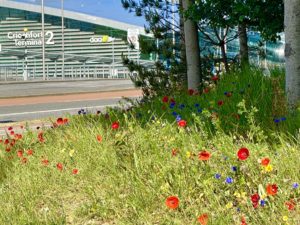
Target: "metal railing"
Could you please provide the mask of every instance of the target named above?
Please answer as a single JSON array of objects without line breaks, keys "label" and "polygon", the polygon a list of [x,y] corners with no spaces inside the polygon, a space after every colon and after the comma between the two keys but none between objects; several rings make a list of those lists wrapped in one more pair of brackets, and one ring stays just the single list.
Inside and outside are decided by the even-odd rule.
[{"label": "metal railing", "polygon": [[[53,68],[46,64],[46,69],[45,73],[46,77],[46,80],[72,80],[95,79],[129,79],[131,74],[127,68],[123,66],[101,65],[98,66],[94,65],[84,65],[64,66],[64,78],[62,75],[62,68]],[[0,66],[0,82],[4,82],[23,81],[27,80],[28,81],[42,80],[43,78],[42,71],[38,68],[34,67],[27,70],[28,75],[27,79],[23,76],[24,72],[22,68],[7,66]]]}]

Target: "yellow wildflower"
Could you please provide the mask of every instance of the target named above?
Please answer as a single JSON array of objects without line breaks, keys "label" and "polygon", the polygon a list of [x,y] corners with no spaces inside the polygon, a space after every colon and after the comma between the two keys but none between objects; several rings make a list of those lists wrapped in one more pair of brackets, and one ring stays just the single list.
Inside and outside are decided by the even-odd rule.
[{"label": "yellow wildflower", "polygon": [[270,164],[265,167],[265,172],[272,172],[273,170],[272,164],[271,166]]},{"label": "yellow wildflower", "polygon": [[189,151],[186,152],[186,157],[189,158],[191,158],[191,152]]},{"label": "yellow wildflower", "polygon": [[233,203],[231,201],[227,203],[225,207],[228,209],[231,209],[233,207]]},{"label": "yellow wildflower", "polygon": [[73,156],[75,152],[75,150],[73,148],[71,151],[70,149],[69,156],[72,157],[73,157]]},{"label": "yellow wildflower", "polygon": [[283,221],[286,221],[284,222],[288,221],[288,216],[283,216],[282,220],[283,218]]}]

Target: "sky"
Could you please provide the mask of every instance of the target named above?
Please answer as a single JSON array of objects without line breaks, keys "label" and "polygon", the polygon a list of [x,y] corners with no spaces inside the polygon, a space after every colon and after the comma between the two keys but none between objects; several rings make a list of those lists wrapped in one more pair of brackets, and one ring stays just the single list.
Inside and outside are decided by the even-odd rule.
[{"label": "sky", "polygon": [[[138,17],[134,16],[134,14],[127,11],[122,7],[121,0],[64,0],[64,6],[66,10],[76,11],[79,12],[106,18],[141,26],[143,26],[144,22],[143,18]],[[45,6],[60,8],[61,6],[61,0],[44,0]],[[36,4],[40,4],[40,0],[13,0],[16,1]]]}]

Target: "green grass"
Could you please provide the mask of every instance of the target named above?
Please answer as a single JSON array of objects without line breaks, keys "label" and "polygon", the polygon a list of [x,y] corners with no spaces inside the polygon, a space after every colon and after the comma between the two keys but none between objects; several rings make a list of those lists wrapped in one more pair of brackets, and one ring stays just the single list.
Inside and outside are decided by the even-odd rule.
[{"label": "green grass", "polygon": [[[300,188],[293,188],[293,183],[300,183],[299,166],[300,149],[299,134],[297,133],[299,114],[275,115],[279,117],[285,116],[287,120],[275,125],[270,107],[272,103],[272,92],[269,78],[262,78],[258,71],[247,71],[238,80],[236,73],[224,77],[208,94],[191,96],[180,93],[173,94],[177,105],[171,110],[168,103],[163,103],[160,96],[150,101],[134,107],[126,113],[122,110],[108,110],[107,115],[81,115],[69,117],[68,124],[44,131],[45,142],[41,143],[36,132],[28,131],[7,153],[5,144],[0,143],[0,224],[54,224],[80,224],[125,225],[154,224],[167,225],[198,224],[197,219],[203,212],[209,215],[209,224],[218,225],[241,224],[241,216],[245,217],[248,224],[259,225],[270,224],[300,224]],[[164,202],[168,196],[177,196],[181,202],[176,210],[168,209]],[[255,209],[251,202],[251,195],[258,193],[266,200],[266,204]],[[279,190],[275,196],[263,196],[267,184],[277,184]],[[242,146],[250,150],[250,157],[244,161],[237,160],[237,152]],[[273,170],[269,172],[257,161],[269,156]],[[188,123],[186,128],[178,127],[173,112],[174,110]],[[198,160],[198,153],[205,149],[212,154],[210,159],[206,162]],[[293,198],[296,204],[295,210],[288,211],[285,203]],[[28,163],[23,163],[17,155],[17,150],[23,150]],[[120,128],[114,131],[110,125],[115,121],[120,121]],[[225,97],[224,91],[233,91],[232,97]],[[200,103],[202,113],[196,111],[195,103]],[[240,113],[240,120],[234,119],[232,113]],[[43,158],[49,160],[49,166],[42,165]],[[225,182],[227,177],[233,178],[233,183],[229,184]],[[218,119],[210,119],[213,112],[218,114]],[[28,149],[33,149],[33,155],[25,155]],[[63,167],[62,171],[57,169],[57,163],[62,163]],[[220,100],[225,101],[221,107],[215,103]],[[246,89],[242,95],[237,92],[242,88]],[[102,141],[98,142],[96,136],[102,135]],[[220,180],[215,178],[215,174],[221,174]],[[172,149],[176,149],[177,155],[172,155]],[[78,174],[71,174],[76,167]],[[177,107],[181,104],[186,105],[181,109]],[[284,215],[288,217],[288,221],[283,220]],[[237,167],[237,171],[232,170],[233,166]]]}]

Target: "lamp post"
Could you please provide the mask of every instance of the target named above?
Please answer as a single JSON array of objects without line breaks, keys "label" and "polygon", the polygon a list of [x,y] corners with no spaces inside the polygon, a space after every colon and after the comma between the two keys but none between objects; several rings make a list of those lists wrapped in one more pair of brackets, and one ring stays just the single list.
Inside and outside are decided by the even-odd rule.
[{"label": "lamp post", "polygon": [[61,30],[62,34],[62,77],[63,81],[65,79],[64,68],[65,64],[64,66],[65,61],[64,63],[65,59],[64,50],[65,45],[64,47],[64,0],[61,0],[61,16],[62,32]]},{"label": "lamp post", "polygon": [[43,80],[46,80],[45,65],[45,26],[44,21],[45,23],[44,18],[44,0],[41,0],[41,11],[42,27],[42,70]]}]

